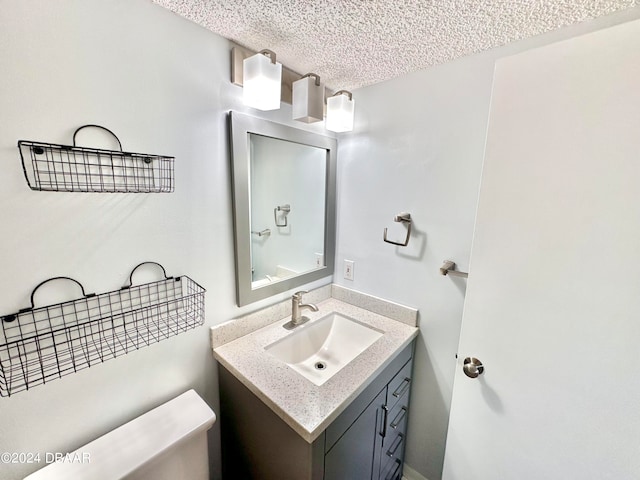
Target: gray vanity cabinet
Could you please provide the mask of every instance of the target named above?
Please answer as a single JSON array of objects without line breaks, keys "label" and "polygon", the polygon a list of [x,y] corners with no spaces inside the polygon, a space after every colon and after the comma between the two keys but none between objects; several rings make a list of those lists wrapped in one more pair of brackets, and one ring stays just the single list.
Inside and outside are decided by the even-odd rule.
[{"label": "gray vanity cabinet", "polygon": [[[378,378],[387,379],[387,383],[373,400],[362,411],[356,420],[344,431],[343,419],[350,419],[350,410],[359,410],[362,402],[370,399],[365,390],[335,422],[326,429],[326,450],[325,457],[324,480],[395,480],[401,478],[405,439],[412,365],[411,350],[406,350],[399,355],[391,366],[386,369]],[[341,437],[334,443],[335,432],[343,432]],[[379,385],[374,381],[374,392]],[[398,364],[402,364],[402,368],[398,369]],[[388,381],[391,372],[392,378]]]},{"label": "gray vanity cabinet", "polygon": [[278,480],[397,480],[401,479],[414,346],[413,342],[394,357],[391,361],[328,427],[313,443],[308,443],[221,365],[219,374],[221,402],[220,421],[222,435],[223,479],[228,480],[241,479]]}]

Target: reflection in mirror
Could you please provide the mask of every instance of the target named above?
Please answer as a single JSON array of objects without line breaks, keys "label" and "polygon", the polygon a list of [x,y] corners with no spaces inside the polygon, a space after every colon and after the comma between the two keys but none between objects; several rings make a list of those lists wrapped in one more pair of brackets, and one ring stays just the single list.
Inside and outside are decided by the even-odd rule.
[{"label": "reflection in mirror", "polygon": [[335,139],[233,112],[229,115],[232,145],[237,295],[241,306],[331,275],[333,271],[335,244],[335,166],[336,144]]},{"label": "reflection in mirror", "polygon": [[252,278],[252,289],[324,266],[324,223],[325,200],[326,150],[316,147],[250,133],[250,172],[251,196],[250,211]]}]

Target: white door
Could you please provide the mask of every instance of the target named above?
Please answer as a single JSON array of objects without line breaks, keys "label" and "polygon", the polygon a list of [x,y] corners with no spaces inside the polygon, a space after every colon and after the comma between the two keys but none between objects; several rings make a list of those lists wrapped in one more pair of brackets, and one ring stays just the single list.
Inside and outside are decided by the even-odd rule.
[{"label": "white door", "polygon": [[[640,20],[500,60],[496,66],[484,168],[472,251],[444,467],[444,480],[535,480],[640,479]],[[466,357],[477,357],[486,369],[475,380],[464,375],[462,361]]]}]

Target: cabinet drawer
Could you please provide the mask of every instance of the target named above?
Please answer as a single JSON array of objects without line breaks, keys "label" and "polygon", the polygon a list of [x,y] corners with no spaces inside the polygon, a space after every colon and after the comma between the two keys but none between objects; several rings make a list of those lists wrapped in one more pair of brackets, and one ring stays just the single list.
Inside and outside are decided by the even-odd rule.
[{"label": "cabinet drawer", "polygon": [[396,459],[395,461],[389,461],[387,465],[381,470],[380,480],[400,480],[402,473],[402,463],[400,459]]},{"label": "cabinet drawer", "polygon": [[411,383],[411,375],[412,363],[410,360],[391,381],[388,387],[387,406],[391,409],[395,406],[398,401],[406,396],[410,389]]},{"label": "cabinet drawer", "polygon": [[401,401],[396,406],[387,417],[387,425],[386,436],[383,440],[382,444],[381,459],[382,470],[384,471],[388,463],[392,463],[396,460],[402,461],[406,439],[405,434],[406,430],[407,408]]},{"label": "cabinet drawer", "polygon": [[404,450],[405,439],[405,435],[399,431],[397,434],[392,436],[388,438],[389,441],[384,445],[383,450],[383,463],[392,459],[401,459],[403,458],[402,454]]},{"label": "cabinet drawer", "polygon": [[389,411],[386,418],[387,422],[386,429],[385,431],[387,436],[391,437],[397,433],[405,433],[406,427],[408,408],[408,395],[400,401],[398,401],[394,407]]}]

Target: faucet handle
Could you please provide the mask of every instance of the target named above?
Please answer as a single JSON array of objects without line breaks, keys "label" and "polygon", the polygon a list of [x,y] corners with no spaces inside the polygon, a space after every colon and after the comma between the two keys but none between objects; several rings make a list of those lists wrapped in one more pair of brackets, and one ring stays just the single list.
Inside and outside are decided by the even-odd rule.
[{"label": "faucet handle", "polygon": [[302,298],[302,295],[308,293],[308,291],[299,291],[295,293],[294,292],[293,297],[298,299],[299,300],[303,299]]}]

